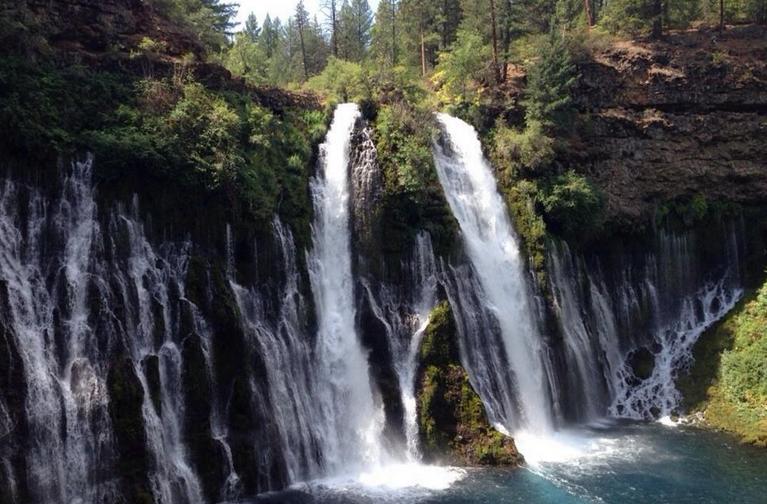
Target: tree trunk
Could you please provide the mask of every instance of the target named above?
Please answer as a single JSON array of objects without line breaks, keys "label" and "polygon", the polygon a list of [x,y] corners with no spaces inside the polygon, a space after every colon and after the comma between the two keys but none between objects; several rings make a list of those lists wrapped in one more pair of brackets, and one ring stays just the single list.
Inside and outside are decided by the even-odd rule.
[{"label": "tree trunk", "polygon": [[724,0],[720,0],[720,18],[719,29],[720,31],[724,31],[725,27],[725,15]]},{"label": "tree trunk", "polygon": [[308,80],[308,73],[307,60],[304,39],[304,32],[303,34],[304,28],[300,22],[298,28],[300,44],[302,56],[302,61],[305,79]]},{"label": "tree trunk", "polygon": [[336,4],[336,0],[330,0],[331,18],[332,39],[333,51],[333,55],[337,57],[338,55],[338,40],[337,19]]},{"label": "tree trunk", "polygon": [[392,62],[392,66],[396,65],[396,59],[397,55],[396,46],[396,7],[395,0],[389,0],[390,4],[391,20],[391,34],[392,38],[391,40]]},{"label": "tree trunk", "polygon": [[491,24],[492,36],[493,58],[494,76],[497,82],[500,80],[500,72],[498,54],[497,31],[496,17],[495,4],[495,0],[490,0]]},{"label": "tree trunk", "polygon": [[425,46],[423,30],[421,30],[420,37],[420,53],[421,61],[422,77],[426,77],[426,71],[425,50]]},{"label": "tree trunk", "polygon": [[594,26],[594,20],[591,8],[591,1],[589,0],[584,0],[584,11],[586,16],[587,24],[587,25],[589,29],[593,26]]},{"label": "tree trunk", "polygon": [[653,5],[652,14],[653,18],[652,25],[652,30],[651,34],[652,38],[657,39],[661,37],[663,32],[663,0],[653,0]]}]

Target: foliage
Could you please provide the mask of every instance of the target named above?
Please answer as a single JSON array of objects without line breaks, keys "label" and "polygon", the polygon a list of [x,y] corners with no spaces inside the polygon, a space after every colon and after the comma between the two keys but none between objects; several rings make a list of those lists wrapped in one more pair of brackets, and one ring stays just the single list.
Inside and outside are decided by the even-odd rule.
[{"label": "foliage", "polygon": [[561,130],[567,130],[573,122],[574,110],[572,103],[571,91],[577,77],[575,67],[565,40],[558,32],[552,31],[538,49],[538,58],[536,62],[528,72],[528,82],[523,103],[526,109],[526,120],[528,124],[535,122],[540,123],[546,131]]},{"label": "foliage", "polygon": [[529,180],[520,180],[507,187],[504,192],[506,201],[514,223],[515,229],[522,238],[526,253],[540,285],[545,285],[545,252],[547,232],[546,224],[536,209],[536,200],[539,190],[536,182]]},{"label": "foliage", "polygon": [[148,0],[156,9],[185,31],[197,37],[210,52],[217,52],[227,45],[227,37],[234,26],[233,18],[236,13],[236,4],[230,3],[223,3],[219,0]]},{"label": "foliage", "polygon": [[386,192],[404,192],[418,196],[426,186],[435,181],[431,145],[431,137],[432,129],[428,126],[433,122],[428,112],[420,111],[402,103],[380,107],[375,124],[376,142],[379,158],[384,175]]},{"label": "foliage", "polygon": [[330,56],[326,67],[321,74],[311,78],[307,84],[308,88],[323,94],[334,102],[357,102],[370,98],[371,92],[367,84],[369,80],[365,78],[361,65]]},{"label": "foliage", "polygon": [[652,5],[653,0],[612,0],[606,4],[599,24],[607,30],[613,33],[626,33],[634,36],[649,32],[652,19]]},{"label": "foliage", "polygon": [[456,338],[456,330],[450,305],[443,300],[432,312],[419,349],[419,371],[417,381],[417,417],[424,456],[428,459],[443,459],[447,457],[460,463],[474,465],[517,465],[520,460],[512,441],[495,430],[489,425],[482,401],[471,385],[467,373],[460,363]]},{"label": "foliage", "polygon": [[601,226],[601,216],[603,205],[603,198],[598,188],[591,184],[586,177],[571,170],[561,175],[550,178],[544,183],[537,197],[538,201],[544,212],[544,217],[549,225],[558,229],[570,236],[576,236],[595,231]]},{"label": "foliage", "polygon": [[442,52],[439,57],[439,61],[433,79],[440,87],[440,91],[444,102],[449,103],[457,101],[474,102],[478,99],[479,88],[477,84],[478,78],[486,69],[490,50],[479,35],[465,30],[460,30],[455,43],[449,51]]},{"label": "foliage", "polygon": [[527,124],[526,128],[522,131],[508,127],[502,120],[498,120],[493,133],[493,141],[492,152],[495,165],[506,172],[501,175],[509,180],[522,176],[538,175],[544,173],[553,161],[555,156],[554,147],[554,139],[544,133],[542,124],[538,121],[532,121]]},{"label": "foliage", "polygon": [[679,378],[678,385],[684,396],[686,408],[693,411],[703,411],[707,422],[712,426],[738,433],[746,442],[767,445],[767,369],[764,364],[767,360],[767,282],[761,288],[747,296],[725,318],[703,334],[694,348],[694,363],[686,375]]}]

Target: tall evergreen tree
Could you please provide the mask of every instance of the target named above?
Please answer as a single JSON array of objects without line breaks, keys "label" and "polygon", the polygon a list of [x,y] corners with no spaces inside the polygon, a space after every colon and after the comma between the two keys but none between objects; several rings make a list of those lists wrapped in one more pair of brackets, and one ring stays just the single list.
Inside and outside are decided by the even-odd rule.
[{"label": "tall evergreen tree", "polygon": [[254,13],[250,13],[245,23],[244,29],[244,33],[250,38],[252,42],[258,41],[260,34],[261,30],[259,26],[258,21]]},{"label": "tall evergreen tree", "polygon": [[375,17],[375,24],[372,29],[372,44],[375,57],[382,63],[387,63],[392,66],[397,64],[399,59],[400,43],[398,36],[400,29],[398,25],[400,16],[399,8],[399,4],[397,0],[380,0],[379,4]]},{"label": "tall evergreen tree", "polygon": [[309,14],[305,8],[303,0],[299,0],[293,19],[294,21],[300,45],[301,57],[304,79],[308,79],[308,64],[306,46],[306,33],[309,23]]},{"label": "tall evergreen tree", "polygon": [[340,11],[337,0],[323,0],[322,9],[327,17],[327,20],[330,32],[330,36],[332,51],[334,56],[338,56],[339,52],[340,21]]}]

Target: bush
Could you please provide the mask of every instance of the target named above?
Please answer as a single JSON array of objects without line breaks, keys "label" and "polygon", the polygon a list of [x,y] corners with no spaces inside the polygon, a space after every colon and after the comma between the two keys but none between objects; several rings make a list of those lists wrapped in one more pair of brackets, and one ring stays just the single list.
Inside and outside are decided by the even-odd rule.
[{"label": "bush", "polygon": [[347,61],[331,56],[324,70],[318,75],[311,78],[307,84],[308,88],[325,95],[333,102],[358,102],[370,98],[371,90],[366,84],[368,80],[363,74],[363,68],[357,63]]},{"label": "bush", "polygon": [[571,170],[563,174],[551,178],[543,184],[542,190],[538,193],[537,200],[543,209],[546,222],[567,235],[574,236],[592,233],[600,228],[602,223],[603,198],[600,191],[588,181],[586,177]]},{"label": "bush", "polygon": [[554,139],[544,133],[542,124],[537,121],[532,121],[527,124],[525,130],[521,131],[507,127],[503,121],[499,120],[494,131],[492,152],[494,165],[504,170],[503,176],[510,180],[520,176],[528,176],[542,173],[554,160]]}]

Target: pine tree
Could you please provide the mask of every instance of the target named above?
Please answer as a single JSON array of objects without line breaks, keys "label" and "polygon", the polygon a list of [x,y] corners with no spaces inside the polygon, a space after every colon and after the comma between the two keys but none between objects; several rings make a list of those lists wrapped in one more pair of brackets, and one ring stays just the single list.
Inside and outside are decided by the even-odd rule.
[{"label": "pine tree", "polygon": [[340,14],[339,10],[337,7],[337,0],[323,0],[322,9],[325,12],[330,30],[331,44],[333,55],[337,57],[339,53],[339,48]]},{"label": "pine tree", "polygon": [[397,65],[399,58],[399,47],[400,43],[397,37],[400,30],[398,26],[399,20],[399,3],[395,0],[380,0],[375,19],[375,24],[372,29],[372,44],[374,55],[379,62],[386,63],[392,66]]},{"label": "pine tree", "polygon": [[261,30],[258,23],[257,19],[254,13],[250,13],[245,23],[244,29],[244,33],[250,38],[252,42],[257,42],[259,38]]},{"label": "pine tree", "polygon": [[308,79],[308,65],[306,47],[306,31],[309,24],[309,15],[305,8],[303,0],[299,0],[298,5],[297,3],[295,14],[293,19],[296,27],[300,45],[303,73],[304,79]]},{"label": "pine tree", "polygon": [[523,103],[526,109],[526,124],[539,123],[547,130],[553,130],[559,128],[567,128],[572,121],[574,110],[572,104],[571,90],[576,80],[576,69],[564,38],[558,30],[552,30],[539,49],[538,60],[528,72],[528,82]]}]

